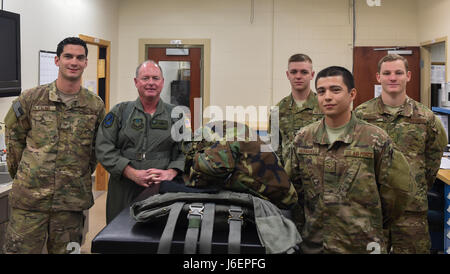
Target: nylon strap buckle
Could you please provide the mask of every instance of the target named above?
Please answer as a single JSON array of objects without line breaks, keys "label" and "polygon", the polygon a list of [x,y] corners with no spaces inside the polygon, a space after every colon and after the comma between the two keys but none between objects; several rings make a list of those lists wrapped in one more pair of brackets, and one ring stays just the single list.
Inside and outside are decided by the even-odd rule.
[{"label": "nylon strap buckle", "polygon": [[189,207],[188,218],[191,218],[193,216],[197,216],[201,219],[203,218],[203,214],[204,206],[203,204],[190,204]]},{"label": "nylon strap buckle", "polygon": [[241,209],[235,208],[231,208],[227,211],[229,211],[228,223],[229,225],[230,221],[241,221],[239,222],[243,223],[243,210]]}]

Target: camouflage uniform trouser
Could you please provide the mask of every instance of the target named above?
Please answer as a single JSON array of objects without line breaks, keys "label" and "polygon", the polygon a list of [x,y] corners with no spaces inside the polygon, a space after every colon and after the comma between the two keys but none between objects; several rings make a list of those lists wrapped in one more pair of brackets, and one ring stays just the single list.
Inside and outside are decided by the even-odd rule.
[{"label": "camouflage uniform trouser", "polygon": [[393,224],[392,224],[390,229],[391,237],[392,253],[397,254],[430,254],[431,242],[428,225],[427,212],[415,212],[407,211]]},{"label": "camouflage uniform trouser", "polygon": [[3,249],[3,253],[36,254],[42,253],[46,238],[48,254],[56,254],[69,253],[73,249],[67,250],[69,242],[75,242],[81,245],[82,235],[84,223],[84,216],[82,211],[69,211],[47,212],[31,211],[14,208],[11,208],[11,212],[5,236],[5,243]]}]

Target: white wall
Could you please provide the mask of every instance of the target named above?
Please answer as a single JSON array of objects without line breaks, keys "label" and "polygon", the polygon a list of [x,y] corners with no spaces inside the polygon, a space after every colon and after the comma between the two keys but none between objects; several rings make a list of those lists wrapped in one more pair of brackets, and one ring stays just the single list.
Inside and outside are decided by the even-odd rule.
[{"label": "white wall", "polygon": [[97,71],[98,53],[99,49],[97,45],[89,44],[87,44],[88,50],[88,65],[85,69],[82,78],[82,85],[92,92],[97,93]]},{"label": "white wall", "polygon": [[[125,100],[134,100],[137,95],[133,82],[133,74],[138,63],[138,47],[139,39],[211,39],[211,87],[210,104],[219,106],[234,105],[270,105],[276,103],[290,92],[290,87],[285,75],[288,56],[299,52],[308,54],[313,60],[314,68],[317,72],[329,65],[339,65],[352,69],[352,19],[351,0],[255,0],[253,23],[252,21],[251,1],[233,0],[168,0],[164,1],[152,0],[129,0],[121,2],[119,12],[119,62],[118,95],[112,98],[112,104]],[[406,0],[384,0],[381,7],[368,7],[365,0],[356,0],[357,24],[356,46],[400,45],[417,46],[417,8],[416,1]]]},{"label": "white wall", "polygon": [[[312,1],[302,0],[276,1],[277,8],[276,12],[275,47],[275,56],[274,77],[275,81],[274,102],[289,94],[290,87],[284,73],[287,68],[287,60],[291,54],[299,52],[308,54],[313,60],[313,66],[316,73],[329,65],[339,65],[345,67],[351,71],[353,60],[353,18],[351,1],[345,0],[318,0]],[[418,46],[417,31],[417,9],[416,2],[411,0],[382,0],[381,7],[369,7],[366,0],[355,0],[355,13],[356,25],[355,46],[390,46],[394,45],[407,46]]]},{"label": "white wall", "polygon": [[[111,41],[111,106],[121,101],[135,99],[137,95],[133,79],[139,56],[138,49],[140,39],[211,39],[210,104],[219,106],[234,105],[267,105],[274,104],[291,91],[285,75],[288,56],[300,52],[311,55],[316,72],[330,65],[339,65],[352,69],[352,19],[351,0],[255,0],[253,19],[250,0],[82,0],[3,0],[5,10],[21,13],[22,55],[22,80],[24,89],[37,85],[38,50],[55,50],[56,45],[63,37],[83,34]],[[449,18],[446,13],[450,10],[450,0],[382,0],[382,7],[368,7],[365,0],[356,0],[356,46],[404,45],[417,46],[420,42],[448,35],[450,31]],[[0,120],[4,116],[13,98],[0,98]]]},{"label": "white wall", "polygon": [[446,53],[445,42],[441,42],[433,45],[430,47],[431,55],[431,62],[446,62]]},{"label": "white wall", "polygon": [[[352,19],[350,5],[348,0],[291,0],[287,1],[275,1],[276,6],[275,13],[274,58],[274,96],[273,104],[276,104],[281,98],[286,96],[290,93],[291,87],[286,77],[287,63],[288,59],[292,54],[299,53],[304,53],[311,57],[313,61],[313,69],[317,72],[326,67],[332,65],[339,65],[351,69],[352,61]],[[314,90],[314,81],[311,83]]]},{"label": "white wall", "polygon": [[211,39],[211,103],[222,105],[237,104],[234,95],[240,93],[241,104],[255,104],[255,98],[260,98],[256,103],[268,104],[269,92],[271,77],[271,0],[258,0],[255,9],[255,19],[252,25],[250,21],[250,1],[232,0],[225,1],[213,0],[191,0],[179,1],[175,0],[157,1],[132,0],[121,2],[119,16],[119,63],[120,63],[118,84],[120,92],[116,98],[116,102],[134,99],[137,95],[133,82],[133,74],[138,63],[138,39],[145,38],[201,39],[202,38]]},{"label": "white wall", "polygon": [[[4,10],[20,14],[21,20],[21,65],[22,91],[38,85],[38,56],[39,50],[43,50],[56,51],[56,47],[59,42],[66,37],[82,34],[99,38],[111,41],[111,93],[117,93],[115,80],[117,77],[117,55],[118,51],[117,44],[118,37],[117,33],[118,13],[119,0],[3,0],[3,6]],[[5,115],[10,107],[12,100],[16,97],[9,97],[5,98],[0,98],[0,120],[3,121]],[[90,65],[88,55],[88,66]],[[92,66],[96,66],[95,62]]]},{"label": "white wall", "polygon": [[366,0],[356,0],[356,46],[418,46],[420,41],[418,39],[418,28],[420,24],[420,20],[418,20],[418,13],[417,2],[427,3],[435,0],[381,0],[382,5],[379,7],[369,7]]}]

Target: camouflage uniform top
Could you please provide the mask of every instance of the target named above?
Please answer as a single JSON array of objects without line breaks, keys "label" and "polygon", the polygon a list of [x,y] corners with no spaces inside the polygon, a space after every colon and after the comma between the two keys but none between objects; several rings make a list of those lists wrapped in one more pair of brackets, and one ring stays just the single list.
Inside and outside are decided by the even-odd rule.
[{"label": "camouflage uniform top", "polygon": [[56,82],[24,91],[14,102],[5,119],[7,148],[7,162],[10,175],[14,179],[9,198],[12,207],[30,210],[47,211],[51,210],[60,211],[64,210],[77,211],[88,209],[93,203],[91,174],[95,171],[97,165],[94,148],[97,129],[105,115],[104,103],[99,97],[86,89],[81,88],[77,99],[67,104],[63,103],[57,94]]},{"label": "camouflage uniform top", "polygon": [[433,184],[440,166],[440,163],[443,151],[447,144],[447,137],[444,129],[438,118],[434,115],[432,111],[420,103],[408,97],[397,114],[393,115],[386,110],[380,96],[362,104],[355,109],[355,113],[357,117],[377,126],[385,130],[407,159],[414,177],[417,183],[418,188],[415,200],[418,202],[415,210],[424,211],[428,211],[427,197],[427,193]]},{"label": "camouflage uniform top", "polygon": [[[262,152],[261,147],[265,145],[256,133],[250,130],[246,125],[229,122],[223,122],[223,132],[219,133],[213,122],[197,130],[194,135],[194,142],[184,143],[183,147],[186,155],[185,173],[189,176],[186,186],[201,187],[213,186],[239,192],[246,192],[270,201],[281,208],[288,208],[297,203],[297,194],[293,186],[274,152]],[[199,139],[197,136],[204,133]],[[222,121],[220,121],[220,127],[222,127]]]},{"label": "camouflage uniform top", "polygon": [[388,135],[382,129],[357,119],[353,113],[347,129],[333,144],[329,142],[323,119],[301,129],[294,141],[296,153],[293,163],[291,178],[299,196],[299,212],[295,213],[303,241],[302,248],[305,253],[369,253],[368,245],[373,242],[380,246],[380,252],[386,253],[386,242],[382,230],[403,214],[405,206],[409,203],[415,191],[415,184],[409,171],[409,167],[403,155],[394,146]]},{"label": "camouflage uniform top", "polygon": [[[292,93],[281,100],[277,105],[279,108],[279,147],[277,151],[277,154],[281,159],[282,164],[286,167],[286,159],[292,159],[292,154],[293,150],[289,146],[293,141],[297,132],[303,127],[321,119],[323,115],[320,110],[318,105],[317,94],[311,90],[306,101],[301,108],[296,103],[292,95]],[[270,125],[269,130],[270,132]]]}]

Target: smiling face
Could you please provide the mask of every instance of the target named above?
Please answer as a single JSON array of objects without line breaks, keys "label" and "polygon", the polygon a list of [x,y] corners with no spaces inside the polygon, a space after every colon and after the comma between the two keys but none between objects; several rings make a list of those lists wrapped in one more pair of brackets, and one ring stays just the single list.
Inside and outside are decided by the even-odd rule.
[{"label": "smiling face", "polygon": [[55,63],[59,68],[58,77],[70,81],[79,81],[81,78],[83,72],[87,65],[87,59],[85,50],[83,46],[79,45],[68,44],[64,46],[63,51],[59,57],[57,55],[55,58]]},{"label": "smiling face", "polygon": [[409,82],[411,78],[411,72],[406,70],[405,63],[401,60],[391,61],[383,62],[380,67],[380,71],[376,75],[378,81],[382,87],[382,92],[386,93],[390,95],[394,95],[406,93],[406,88],[407,82]]},{"label": "smiling face", "polygon": [[331,76],[327,77],[322,77],[317,80],[316,86],[319,106],[321,110],[325,115],[326,124],[334,127],[343,125],[350,120],[351,114],[350,106],[356,95],[356,89],[348,90],[348,88],[344,82],[342,76]]},{"label": "smiling face", "polygon": [[140,97],[145,100],[153,100],[159,98],[159,97],[164,85],[164,80],[161,73],[160,69],[154,64],[150,62],[146,62],[148,63],[143,64],[139,70],[138,77],[134,78],[135,85],[138,91]]},{"label": "smiling face", "polygon": [[314,76],[314,72],[312,69],[312,64],[309,62],[290,62],[288,65],[288,69],[286,72],[287,77],[291,85],[292,91],[300,92],[304,92],[304,91],[308,92],[310,89],[310,82]]}]

